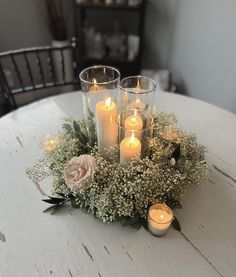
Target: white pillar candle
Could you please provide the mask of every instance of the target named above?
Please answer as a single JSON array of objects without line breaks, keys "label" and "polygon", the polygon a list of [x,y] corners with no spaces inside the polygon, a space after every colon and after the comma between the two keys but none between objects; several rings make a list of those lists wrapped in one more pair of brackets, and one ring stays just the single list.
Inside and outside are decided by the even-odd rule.
[{"label": "white pillar candle", "polygon": [[110,158],[106,150],[110,147],[114,147],[117,142],[118,132],[118,127],[115,121],[115,119],[117,112],[117,108],[115,102],[111,101],[111,96],[104,101],[101,101],[97,103],[96,108],[96,121],[97,133],[98,145],[98,149],[102,156],[106,157],[104,158]]},{"label": "white pillar candle", "polygon": [[167,205],[163,204],[154,204],[149,208],[148,215],[148,227],[150,232],[154,235],[159,236],[163,236],[168,230],[170,226],[173,219],[173,213],[172,211]]},{"label": "white pillar candle", "polygon": [[122,164],[130,160],[139,156],[140,156],[141,152],[141,143],[139,139],[134,137],[134,133],[133,132],[131,137],[127,137],[122,140],[120,146],[120,163]]},{"label": "white pillar candle", "polygon": [[135,134],[136,137],[140,139],[141,135],[141,132],[140,132],[143,128],[143,123],[142,119],[138,114],[137,116],[137,112],[135,109],[134,115],[131,115],[125,119],[125,123],[124,123],[126,131],[125,132],[125,136],[131,136],[132,132],[132,131],[136,131]]}]

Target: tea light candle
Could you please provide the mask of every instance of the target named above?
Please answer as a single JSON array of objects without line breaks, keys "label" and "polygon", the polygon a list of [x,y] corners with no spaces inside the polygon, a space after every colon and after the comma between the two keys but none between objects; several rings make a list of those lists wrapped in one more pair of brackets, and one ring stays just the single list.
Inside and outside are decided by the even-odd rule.
[{"label": "tea light candle", "polygon": [[[134,113],[134,115],[130,115],[130,116],[126,118],[125,123],[124,123],[126,131],[125,130],[125,135],[126,137],[131,135],[132,133],[132,131],[141,131],[143,128],[143,123],[142,118],[138,115],[137,114],[137,110],[135,110]],[[140,132],[136,132],[136,137],[140,138],[141,135]]]},{"label": "tea light candle", "polygon": [[46,135],[43,140],[43,141],[42,145],[44,150],[46,151],[50,151],[55,147],[59,140],[59,137],[58,136],[54,136]]},{"label": "tea light candle", "polygon": [[106,150],[106,149],[110,147],[114,147],[117,142],[118,132],[118,127],[115,122],[115,118],[117,113],[117,108],[115,102],[111,101],[111,96],[104,101],[101,101],[97,103],[96,108],[96,119],[97,133],[98,145],[98,149],[102,156],[108,158],[108,154]]},{"label": "tea light candle", "polygon": [[149,230],[153,235],[158,236],[163,236],[168,230],[170,226],[173,219],[173,213],[171,209],[165,204],[154,204],[149,208],[148,215],[148,226]]},{"label": "tea light candle", "polygon": [[141,153],[141,143],[139,139],[134,137],[134,133],[133,132],[131,137],[127,137],[122,140],[120,146],[120,163],[122,164],[134,158],[138,157]]}]

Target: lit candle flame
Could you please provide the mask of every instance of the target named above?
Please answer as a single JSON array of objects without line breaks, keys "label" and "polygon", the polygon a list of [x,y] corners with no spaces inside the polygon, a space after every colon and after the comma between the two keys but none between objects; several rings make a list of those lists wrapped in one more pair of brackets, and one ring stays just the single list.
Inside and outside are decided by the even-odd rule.
[{"label": "lit candle flame", "polygon": [[94,77],[93,80],[94,85],[98,84],[97,83],[96,79]]},{"label": "lit candle flame", "polygon": [[162,219],[165,217],[161,214],[160,217]]},{"label": "lit candle flame", "polygon": [[106,99],[105,104],[105,108],[108,109],[111,104],[111,97],[110,97]]},{"label": "lit candle flame", "polygon": [[137,116],[137,110],[135,108],[134,115],[135,116]]},{"label": "lit candle flame", "polygon": [[131,121],[133,124],[136,122],[136,118],[134,117],[133,118],[132,116]]}]

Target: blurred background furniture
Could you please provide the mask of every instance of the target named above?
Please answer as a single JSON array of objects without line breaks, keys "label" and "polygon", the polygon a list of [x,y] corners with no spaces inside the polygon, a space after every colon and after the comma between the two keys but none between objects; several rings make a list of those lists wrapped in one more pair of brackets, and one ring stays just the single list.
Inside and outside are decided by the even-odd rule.
[{"label": "blurred background furniture", "polygon": [[[0,89],[2,92],[5,103],[5,112],[16,109],[17,107],[46,96],[67,91],[70,91],[78,87],[77,56],[76,40],[73,38],[69,44],[61,47],[55,46],[51,46],[30,48],[5,52],[0,54]],[[38,93],[39,90],[43,92]]]},{"label": "blurred background furniture", "polygon": [[144,28],[145,16],[146,0],[137,1],[117,0],[95,1],[81,1],[75,0],[75,32],[79,42],[79,58],[81,62],[78,68],[81,70],[86,67],[96,64],[104,64],[117,67],[120,71],[122,76],[125,76],[139,74],[141,69],[141,60],[143,52]]}]

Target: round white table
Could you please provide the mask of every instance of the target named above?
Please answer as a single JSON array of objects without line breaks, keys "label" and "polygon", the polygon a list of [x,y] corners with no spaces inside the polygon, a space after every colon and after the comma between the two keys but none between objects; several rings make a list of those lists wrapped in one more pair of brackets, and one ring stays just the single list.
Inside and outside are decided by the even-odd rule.
[{"label": "round white table", "polygon": [[0,277],[33,276],[103,276],[120,276],[197,276],[236,276],[236,137],[236,115],[230,113],[206,103],[186,97],[169,93],[158,93],[157,104],[160,110],[174,112],[179,120],[179,125],[189,131],[196,133],[199,142],[205,145],[208,151],[207,156],[210,171],[208,180],[199,188],[193,188],[186,196],[183,202],[183,209],[177,211],[177,216],[182,226],[182,234],[172,229],[165,237],[159,238],[154,237],[142,228],[138,231],[128,227],[124,228],[117,224],[103,224],[92,217],[68,206],[53,215],[41,213],[48,205],[40,200],[49,192],[49,180],[40,186],[35,185],[25,176],[25,169],[33,165],[40,156],[42,152],[40,145],[42,138],[47,134],[54,134],[59,130],[64,117],[72,116],[77,118],[83,115],[81,92],[76,92],[45,99],[19,109],[7,115],[0,119],[0,252]]}]

